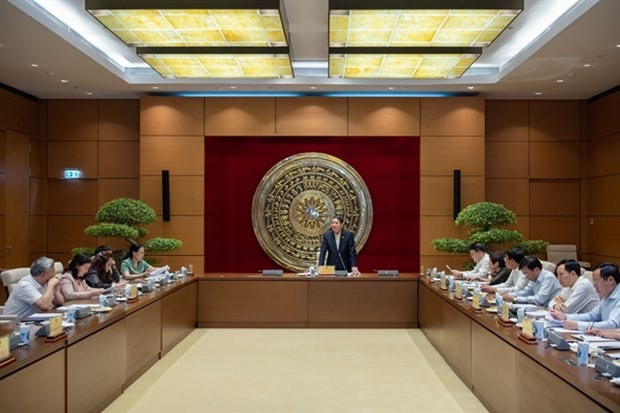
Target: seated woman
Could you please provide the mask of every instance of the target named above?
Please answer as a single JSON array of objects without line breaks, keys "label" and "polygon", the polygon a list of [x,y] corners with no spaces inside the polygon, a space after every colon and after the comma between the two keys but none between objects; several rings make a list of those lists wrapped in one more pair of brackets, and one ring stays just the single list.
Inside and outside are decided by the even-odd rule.
[{"label": "seated woman", "polygon": [[60,278],[60,290],[66,301],[83,299],[87,299],[102,294],[104,290],[103,288],[91,288],[85,281],[85,276],[91,264],[91,256],[83,253],[78,253],[73,258]]},{"label": "seated woman", "polygon": [[489,285],[493,285],[500,284],[506,282],[510,275],[511,269],[506,267],[504,257],[504,253],[500,251],[489,253],[490,260],[489,263]]},{"label": "seated woman", "polygon": [[126,257],[121,263],[121,274],[125,280],[129,280],[143,278],[149,276],[151,272],[155,270],[155,268],[151,266],[143,259],[145,252],[144,248],[141,244],[135,243],[130,245],[130,247]]},{"label": "seated woman", "polygon": [[120,278],[117,273],[113,272],[114,260],[111,251],[104,251],[98,253],[92,260],[90,267],[85,278],[87,284],[93,288],[97,288],[110,289],[111,287],[122,288],[126,284],[120,282]]}]

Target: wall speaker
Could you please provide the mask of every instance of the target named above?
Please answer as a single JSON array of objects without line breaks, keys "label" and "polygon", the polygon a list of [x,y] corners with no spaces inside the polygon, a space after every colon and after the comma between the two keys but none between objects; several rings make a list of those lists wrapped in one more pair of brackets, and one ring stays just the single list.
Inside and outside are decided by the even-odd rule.
[{"label": "wall speaker", "polygon": [[456,221],[457,216],[460,212],[461,208],[461,170],[453,170],[453,216]]},{"label": "wall speaker", "polygon": [[162,170],[162,203],[163,221],[167,222],[170,221],[170,198],[169,175],[169,170]]}]

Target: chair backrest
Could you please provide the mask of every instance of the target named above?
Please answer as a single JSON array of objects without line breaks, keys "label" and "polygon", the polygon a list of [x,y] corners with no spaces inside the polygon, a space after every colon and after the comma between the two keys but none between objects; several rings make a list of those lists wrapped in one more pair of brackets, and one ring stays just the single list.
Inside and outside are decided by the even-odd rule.
[{"label": "chair backrest", "polygon": [[557,265],[552,262],[541,260],[540,261],[543,267],[543,269],[547,270],[553,273],[554,273]]},{"label": "chair backrest", "polygon": [[581,276],[590,280],[591,282],[592,280],[592,276],[593,272],[591,271],[584,271],[582,275]]},{"label": "chair backrest", "polygon": [[564,244],[549,244],[547,247],[547,260],[555,264],[556,264],[563,259],[572,259],[577,260],[577,249],[576,245]]},{"label": "chair backrest", "polygon": [[64,267],[62,263],[57,261],[56,261],[54,265],[54,266],[56,277],[60,277],[63,273],[64,271]]},{"label": "chair backrest", "polygon": [[20,267],[22,268],[17,268],[3,271],[0,273],[0,277],[4,286],[6,287],[8,294],[11,294],[19,280],[25,276],[30,274],[30,267]]}]

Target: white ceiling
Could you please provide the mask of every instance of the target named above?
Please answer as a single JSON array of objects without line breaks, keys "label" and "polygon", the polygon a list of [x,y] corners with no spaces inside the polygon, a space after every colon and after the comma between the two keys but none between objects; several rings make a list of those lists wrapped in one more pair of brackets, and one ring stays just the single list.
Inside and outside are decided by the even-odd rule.
[{"label": "white ceiling", "polygon": [[[389,93],[437,92],[478,93],[490,99],[587,99],[620,85],[620,0],[579,0],[578,8],[585,13],[578,18],[575,12],[569,20],[576,19],[564,29],[562,23],[549,28],[537,43],[521,55],[515,57],[502,73],[491,76],[467,74],[460,79],[439,81],[339,80],[325,78],[324,70],[297,71],[295,79],[269,80],[166,80],[148,70],[123,71],[105,59],[101,53],[68,30],[34,9],[31,0],[0,0],[0,83],[42,99],[87,98],[135,98],[149,93],[204,92],[227,94],[250,91],[273,93],[296,92],[311,93],[359,91]],[[328,52],[327,41],[328,0],[284,0],[289,26],[289,37],[294,61],[326,61]],[[525,0],[526,10],[515,22],[515,30],[528,19],[528,6],[533,8],[538,3],[564,0]],[[508,30],[490,47],[498,49],[515,31]],[[81,12],[84,0],[48,0],[68,3]]]}]

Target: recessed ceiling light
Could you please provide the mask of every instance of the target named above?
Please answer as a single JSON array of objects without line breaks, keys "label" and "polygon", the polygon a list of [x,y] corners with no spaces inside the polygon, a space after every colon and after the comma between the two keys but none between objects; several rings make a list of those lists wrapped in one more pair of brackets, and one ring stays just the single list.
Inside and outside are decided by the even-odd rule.
[{"label": "recessed ceiling light", "polygon": [[563,79],[559,79],[555,81],[558,83],[562,83],[565,81]]},{"label": "recessed ceiling light", "polygon": [[234,86],[230,86],[230,89],[235,89],[238,87]]},{"label": "recessed ceiling light", "polygon": [[93,95],[93,93],[91,92],[86,92],[86,94],[90,96],[91,95]]},{"label": "recessed ceiling light", "polygon": [[389,90],[394,90],[394,87],[388,87]]},{"label": "recessed ceiling light", "polygon": [[34,64],[31,64],[31,67],[37,67],[40,65],[36,64],[32,63]]},{"label": "recessed ceiling light", "polygon": [[316,90],[318,88],[315,86],[310,86],[309,88],[312,90]]},{"label": "recessed ceiling light", "polygon": [[468,91],[469,90],[472,90],[476,88],[473,86],[467,86]]},{"label": "recessed ceiling light", "polygon": [[542,95],[542,92],[535,92],[535,95]]},{"label": "recessed ceiling light", "polygon": [[159,87],[157,86],[152,86],[152,89],[155,90],[159,89]]},{"label": "recessed ceiling light", "polygon": [[584,64],[583,67],[587,67],[585,68],[590,67],[591,67],[591,64]]},{"label": "recessed ceiling light", "polygon": [[69,81],[65,79],[63,79],[62,78],[61,83],[68,83]]}]

